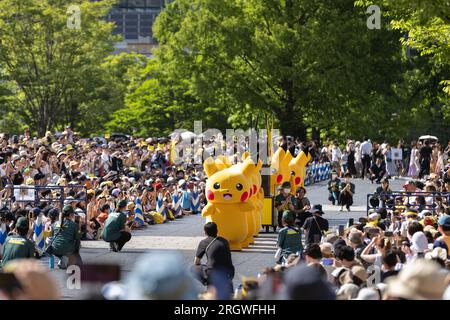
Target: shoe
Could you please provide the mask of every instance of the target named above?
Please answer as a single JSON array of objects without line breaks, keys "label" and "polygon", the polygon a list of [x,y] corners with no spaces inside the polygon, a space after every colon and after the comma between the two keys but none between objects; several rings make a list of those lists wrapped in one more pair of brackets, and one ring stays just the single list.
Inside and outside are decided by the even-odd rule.
[{"label": "shoe", "polygon": [[115,242],[110,242],[110,250],[114,252],[118,252],[119,251],[118,248],[118,244]]},{"label": "shoe", "polygon": [[343,210],[343,208],[342,208],[338,211],[342,212]]},{"label": "shoe", "polygon": [[348,208],[347,206],[347,211],[350,212],[351,211],[349,206]]}]

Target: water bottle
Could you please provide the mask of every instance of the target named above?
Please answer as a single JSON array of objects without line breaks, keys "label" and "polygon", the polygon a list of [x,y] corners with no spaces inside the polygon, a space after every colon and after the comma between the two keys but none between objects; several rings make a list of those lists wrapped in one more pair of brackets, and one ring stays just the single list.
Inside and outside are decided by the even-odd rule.
[{"label": "water bottle", "polygon": [[50,255],[49,262],[49,269],[54,269],[54,255]]}]

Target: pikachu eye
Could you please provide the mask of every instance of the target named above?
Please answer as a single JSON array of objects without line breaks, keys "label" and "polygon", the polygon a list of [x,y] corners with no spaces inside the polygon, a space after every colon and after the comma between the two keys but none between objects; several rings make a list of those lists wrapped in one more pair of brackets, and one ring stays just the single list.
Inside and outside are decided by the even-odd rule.
[{"label": "pikachu eye", "polygon": [[271,172],[272,170],[272,174],[274,174],[278,171],[277,170],[276,168],[272,168]]},{"label": "pikachu eye", "polygon": [[213,186],[213,188],[217,190],[218,189],[220,188],[220,183],[216,182]]},{"label": "pikachu eye", "polygon": [[295,172],[293,171],[291,171],[291,175],[295,176]]},{"label": "pikachu eye", "polygon": [[239,191],[241,191],[243,188],[242,184],[238,183],[237,185],[236,183],[236,189]]}]

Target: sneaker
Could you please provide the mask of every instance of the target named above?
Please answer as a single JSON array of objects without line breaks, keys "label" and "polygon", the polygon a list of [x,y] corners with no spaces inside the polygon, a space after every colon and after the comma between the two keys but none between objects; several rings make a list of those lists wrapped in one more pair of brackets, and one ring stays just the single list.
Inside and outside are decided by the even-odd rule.
[{"label": "sneaker", "polygon": [[342,212],[343,210],[343,208],[342,208],[338,211]]},{"label": "sneaker", "polygon": [[110,251],[116,252],[120,251],[118,249],[118,244],[115,242],[110,242]]}]

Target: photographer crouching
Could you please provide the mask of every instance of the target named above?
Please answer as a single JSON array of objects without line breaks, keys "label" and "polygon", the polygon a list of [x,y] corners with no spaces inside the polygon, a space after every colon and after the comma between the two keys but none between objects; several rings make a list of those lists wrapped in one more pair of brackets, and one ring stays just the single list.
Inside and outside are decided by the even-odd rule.
[{"label": "photographer crouching", "polygon": [[7,236],[3,249],[2,258],[2,265],[4,265],[9,261],[16,259],[20,259],[31,258],[35,257],[35,247],[33,242],[28,239],[29,229],[29,220],[25,217],[19,217],[15,225],[15,230]]},{"label": "photographer crouching", "polygon": [[75,212],[72,206],[65,205],[62,211],[62,217],[61,221],[58,221],[53,224],[53,241],[48,252],[60,258],[58,265],[59,268],[64,269],[71,265],[75,265],[82,266],[82,260],[80,254],[79,255],[81,234],[79,225],[75,221]]}]

